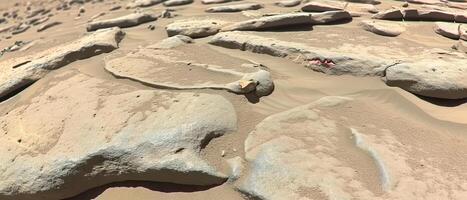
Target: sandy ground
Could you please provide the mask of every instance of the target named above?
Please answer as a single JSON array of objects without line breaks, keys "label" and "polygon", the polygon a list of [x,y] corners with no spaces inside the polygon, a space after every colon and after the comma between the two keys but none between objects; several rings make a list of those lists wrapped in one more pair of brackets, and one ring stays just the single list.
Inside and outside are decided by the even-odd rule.
[{"label": "sandy ground", "polygon": [[[235,59],[253,60],[266,66],[272,71],[276,87],[271,95],[262,99],[257,103],[250,103],[245,97],[224,92],[204,90],[198,92],[221,94],[232,102],[237,110],[239,122],[239,131],[214,140],[208,146],[203,152],[203,156],[221,170],[227,171],[228,167],[223,160],[237,156],[244,157],[243,142],[254,126],[266,117],[295,107],[329,95],[351,95],[363,97],[369,101],[387,102],[387,105],[377,109],[406,109],[423,124],[429,125],[434,118],[445,121],[443,129],[456,134],[460,134],[465,131],[460,124],[467,124],[467,107],[466,100],[442,100],[420,97],[398,88],[388,87],[376,77],[330,76],[315,72],[285,59],[235,50],[231,50],[212,46],[211,50],[227,55]],[[293,41],[328,49],[337,49],[349,51],[357,50],[363,53],[376,53],[384,57],[396,59],[400,56],[406,57],[426,49],[436,48],[449,50],[455,41],[440,36],[433,32],[431,22],[405,22],[408,26],[407,31],[400,36],[392,38],[379,36],[363,30],[357,25],[363,18],[356,18],[350,23],[327,26],[315,26],[311,30],[265,31],[257,34],[289,41]],[[145,46],[166,38],[165,25],[175,20],[193,18],[212,18],[237,21],[247,18],[240,13],[222,14],[206,14],[203,10],[207,7],[196,0],[190,5],[177,7],[176,13],[181,15],[171,19],[162,19],[135,27],[125,29],[126,35],[118,50],[114,52],[75,62],[53,73],[75,69],[91,76],[120,82],[142,88],[152,89],[141,84],[124,79],[117,79],[104,70],[104,57],[123,55],[141,46]],[[52,47],[79,37],[84,33],[87,20],[92,16],[104,10],[107,14],[98,19],[109,19],[132,12],[125,9],[109,12],[108,8],[115,4],[125,5],[127,1],[105,1],[98,6],[85,6],[86,11],[80,18],[76,18],[79,6],[74,6],[68,11],[55,12],[49,21],[60,21],[64,23],[40,33],[36,32],[34,27],[26,32],[7,39],[0,33],[0,49],[10,46],[16,41],[33,41],[34,45],[27,50],[6,53],[1,59],[14,58]],[[71,199],[125,200],[132,199],[148,200],[153,199],[242,199],[240,193],[235,192],[231,185],[226,184],[212,187],[196,187],[139,182],[127,182],[100,187]],[[27,102],[15,101],[19,96],[26,97],[34,94],[34,90],[51,80],[44,78],[18,95],[0,105],[0,110],[4,111]],[[25,1],[17,0],[4,1],[0,2],[0,11],[6,9],[25,9]],[[299,8],[279,8],[272,5],[272,0],[263,1],[267,8],[257,11],[265,13],[294,11]],[[383,8],[402,4],[394,1],[386,1],[377,7]],[[145,9],[159,13],[163,10],[163,6],[159,5]],[[374,179],[377,174],[368,172],[368,180]],[[152,31],[146,28],[150,24],[154,24],[156,28]],[[226,150],[226,157],[221,156],[221,150]],[[208,38],[197,40],[204,43]],[[14,6],[19,1],[21,6]]]}]

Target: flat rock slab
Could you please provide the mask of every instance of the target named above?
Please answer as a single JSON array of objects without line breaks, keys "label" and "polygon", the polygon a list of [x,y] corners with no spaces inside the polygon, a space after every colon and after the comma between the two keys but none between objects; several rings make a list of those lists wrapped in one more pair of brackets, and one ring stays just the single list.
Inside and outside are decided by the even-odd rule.
[{"label": "flat rock slab", "polygon": [[183,21],[176,21],[166,26],[167,35],[170,37],[171,36],[180,35],[184,35],[193,38],[198,38],[210,36],[218,33],[226,22],[225,21],[217,20],[185,20]]},{"label": "flat rock slab", "polygon": [[434,26],[434,31],[438,34],[448,38],[457,40],[461,38],[460,37],[462,33],[467,36],[467,25],[452,23],[440,22],[436,22]]},{"label": "flat rock slab", "polygon": [[[178,45],[174,48],[159,48],[165,43],[175,39],[167,39],[167,41],[163,41],[145,48],[140,49],[135,53],[131,53],[126,56],[106,61],[105,69],[117,77],[131,79],[153,87],[177,90],[211,89],[224,90],[238,94],[253,94],[257,97],[265,96],[272,93],[274,86],[270,73],[253,64],[243,63],[229,56],[210,50],[208,46],[195,44]],[[224,66],[213,60],[222,60],[226,62],[230,60],[231,66]]]},{"label": "flat rock slab", "polygon": [[405,63],[392,66],[386,70],[386,75],[384,79],[387,85],[392,86],[396,86],[413,93],[424,96],[447,99],[460,99],[467,98],[467,71],[466,58],[450,59],[438,59],[435,58],[431,59],[426,59],[411,63]]},{"label": "flat rock slab", "polygon": [[301,9],[302,11],[307,12],[320,12],[331,11],[342,10],[343,8],[343,6],[334,4],[330,4],[325,2],[315,1],[317,2],[310,2],[304,5]]},{"label": "flat rock slab", "polygon": [[167,0],[135,0],[127,4],[126,8],[131,8],[146,7],[153,6],[162,3]]},{"label": "flat rock slab", "polygon": [[124,33],[118,28],[113,28],[111,29],[105,29],[90,33],[79,39],[70,43],[59,46],[28,56],[7,60],[0,62],[0,66],[2,73],[0,73],[0,98],[5,98],[16,91],[33,83],[43,77],[52,70],[62,67],[72,62],[104,53],[110,52],[118,48],[118,43],[123,39]]},{"label": "flat rock slab", "polygon": [[217,95],[188,93],[174,93],[151,90],[141,90],[129,86],[107,81],[68,71],[55,76],[56,80],[52,79],[49,86],[37,92],[30,100],[29,104],[16,107],[0,118],[2,127],[0,139],[3,147],[0,151],[0,162],[9,164],[0,166],[0,198],[6,200],[64,199],[73,196],[92,188],[110,183],[131,180],[166,182],[190,185],[210,185],[223,183],[228,177],[216,170],[202,159],[199,154],[202,146],[207,144],[212,138],[221,136],[236,129],[236,114],[232,104],[222,97]]},{"label": "flat rock slab", "polygon": [[240,1],[242,0],[202,0],[201,3],[204,4],[215,4],[226,3],[231,2]]},{"label": "flat rock slab", "polygon": [[406,30],[404,26],[399,23],[395,22],[385,22],[370,20],[363,20],[360,24],[361,27],[365,30],[379,35],[393,37],[397,36],[401,34]]},{"label": "flat rock slab", "polygon": [[228,5],[212,7],[206,9],[205,11],[210,13],[219,12],[239,12],[247,10],[257,10],[262,8],[264,7],[260,4],[256,3],[243,3],[245,4],[240,4]]},{"label": "flat rock slab", "polygon": [[294,7],[300,5],[302,1],[300,0],[281,0],[283,1],[279,1],[273,4],[277,5],[275,6],[284,7]]},{"label": "flat rock slab", "polygon": [[114,27],[125,28],[139,25],[143,23],[147,23],[148,22],[157,20],[157,16],[153,14],[147,13],[134,13],[132,14],[131,14],[116,18],[92,22],[88,24],[87,29],[87,31],[94,31],[100,29]]},{"label": "flat rock slab", "polygon": [[[245,177],[238,184],[238,189],[251,198],[269,200],[296,199],[358,199],[371,200],[408,199],[423,200],[429,198],[443,198],[449,195],[453,199],[460,200],[464,198],[465,191],[462,187],[467,176],[462,170],[467,161],[464,157],[448,158],[451,153],[461,155],[467,153],[463,147],[467,144],[467,140],[463,137],[453,145],[452,138],[454,134],[431,127],[442,122],[434,120],[428,122],[421,119],[431,118],[424,113],[418,115],[402,109],[388,102],[398,97],[397,93],[387,93],[373,98],[325,97],[309,104],[270,116],[258,124],[245,141],[245,157],[249,164]],[[414,106],[408,106],[409,111],[420,109]],[[390,118],[403,119],[395,121]],[[415,135],[413,130],[417,130]],[[427,123],[431,124],[428,128]]]},{"label": "flat rock slab", "polygon": [[177,6],[190,4],[194,2],[193,0],[170,0],[166,1],[162,4],[165,6]]},{"label": "flat rock slab", "polygon": [[290,27],[304,25],[313,25],[324,24],[348,20],[352,18],[348,12],[344,11],[331,11],[327,12],[313,14],[307,13],[301,13],[281,14],[277,15],[258,18],[240,22],[222,28],[223,31],[232,31],[236,30],[245,31],[249,31],[269,29],[277,29],[286,27]]}]

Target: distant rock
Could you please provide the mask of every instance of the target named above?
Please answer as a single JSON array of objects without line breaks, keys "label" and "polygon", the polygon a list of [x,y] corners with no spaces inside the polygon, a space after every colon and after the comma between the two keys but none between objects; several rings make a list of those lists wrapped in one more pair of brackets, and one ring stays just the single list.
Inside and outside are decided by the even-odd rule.
[{"label": "distant rock", "polygon": [[200,1],[204,4],[216,4],[225,3],[237,1],[242,1],[240,0],[202,0]]},{"label": "distant rock", "polygon": [[62,22],[56,21],[52,22],[51,22],[43,25],[37,29],[37,32],[41,32],[52,27],[62,24]]},{"label": "distant rock", "polygon": [[167,0],[135,0],[127,4],[126,8],[132,8],[143,7],[147,7],[155,5],[162,3]]},{"label": "distant rock", "polygon": [[404,18],[405,20],[426,21],[443,21],[454,22],[454,21],[456,14],[450,12],[444,11],[434,10],[414,9],[405,9],[401,11],[404,13]]},{"label": "distant rock", "polygon": [[21,24],[20,25],[15,27],[15,28],[10,32],[14,35],[22,33],[28,30],[31,26],[23,23]]},{"label": "distant rock", "polygon": [[236,30],[245,31],[258,30],[278,28],[288,27],[302,25],[313,25],[324,24],[341,21],[348,20],[352,18],[350,14],[346,11],[328,11],[330,12],[316,13],[312,14],[308,13],[299,13],[281,14],[277,15],[258,18],[240,22],[227,26],[222,28],[223,31],[231,31]]},{"label": "distant rock", "polygon": [[105,29],[94,32],[70,43],[61,45],[41,52],[23,57],[14,58],[0,62],[1,69],[2,73],[0,75],[0,98],[5,98],[16,91],[29,85],[40,79],[52,70],[60,68],[72,62],[104,53],[110,52],[118,48],[118,44],[122,39],[124,34],[119,28],[114,28],[112,29]]},{"label": "distant rock", "polygon": [[181,35],[177,35],[170,37],[163,40],[153,45],[148,46],[148,48],[159,49],[168,49],[175,48],[175,47],[194,42],[193,39],[187,36]]},{"label": "distant rock", "polygon": [[360,24],[364,30],[371,32],[372,32],[379,35],[386,36],[394,37],[399,35],[405,31],[405,27],[402,25],[396,22],[388,23],[390,22],[385,22],[370,20],[363,20]]},{"label": "distant rock", "polygon": [[467,25],[451,23],[441,22],[436,22],[434,26],[434,31],[438,34],[448,38],[457,40],[460,39],[460,33],[464,32],[467,36]]},{"label": "distant rock", "polygon": [[35,94],[28,105],[18,106],[0,118],[2,141],[0,162],[9,164],[0,166],[0,199],[8,200],[62,199],[75,196],[92,188],[115,182],[130,180],[151,181],[191,185],[219,185],[226,181],[228,176],[218,171],[201,157],[200,151],[212,139],[236,130],[237,122],[236,112],[232,104],[224,98],[218,95],[199,93],[179,92],[175,93],[156,90],[142,90],[112,81],[108,81],[69,71],[56,75],[49,86],[41,89]]},{"label": "distant rock", "polygon": [[165,6],[176,6],[185,5],[193,3],[193,0],[170,0],[166,1],[162,4]]},{"label": "distant rock", "polygon": [[188,21],[177,21],[166,26],[166,29],[168,36],[183,35],[188,36],[192,38],[197,38],[206,37],[218,33],[225,22],[224,21],[216,20],[192,20]]},{"label": "distant rock", "polygon": [[143,23],[147,23],[148,22],[157,20],[157,16],[154,15],[149,13],[135,13],[131,14],[116,18],[112,19],[96,21],[94,22],[90,22],[87,27],[87,31],[94,31],[100,29],[114,27],[124,28],[129,27],[136,26]]},{"label": "distant rock", "polygon": [[302,11],[307,12],[320,12],[331,11],[342,10],[343,8],[342,6],[329,4],[325,2],[315,1],[317,2],[313,1],[304,5],[301,9]]},{"label": "distant rock", "polygon": [[284,7],[292,7],[297,6],[301,4],[302,0],[283,0],[279,1],[273,4],[277,5],[275,6]]},{"label": "distant rock", "polygon": [[467,98],[467,67],[465,64],[465,58],[451,59],[440,59],[436,58],[428,59],[418,60],[412,63],[403,63],[392,66],[387,69],[384,79],[387,85],[399,87],[410,92],[423,96],[447,99],[460,99]]},{"label": "distant rock", "polygon": [[371,17],[375,19],[390,20],[396,20],[398,21],[403,19],[403,13],[398,9],[391,9],[387,10],[381,11]]},{"label": "distant rock", "polygon": [[262,8],[264,7],[260,4],[256,3],[247,3],[243,4],[237,4],[220,6],[212,7],[206,9],[205,11],[208,12],[212,13],[213,12],[239,12],[247,10],[257,10]]}]

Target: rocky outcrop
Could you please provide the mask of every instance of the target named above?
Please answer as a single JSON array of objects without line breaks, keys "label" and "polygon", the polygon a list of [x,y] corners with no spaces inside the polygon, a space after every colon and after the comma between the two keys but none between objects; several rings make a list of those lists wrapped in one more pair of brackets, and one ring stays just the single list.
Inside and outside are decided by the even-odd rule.
[{"label": "rocky outcrop", "polygon": [[[424,113],[420,115],[411,115],[413,110],[418,110],[418,107],[407,106],[402,109],[391,103],[394,98],[402,98],[396,93],[391,93],[390,99],[382,95],[374,98],[324,97],[317,101],[270,116],[258,124],[245,141],[245,158],[249,163],[248,169],[244,170],[245,177],[237,184],[239,190],[252,199],[278,200],[287,199],[361,199],[365,200],[378,199],[410,199],[421,200],[435,196],[441,198],[449,196],[457,200],[463,199],[463,191],[462,186],[467,175],[461,170],[450,169],[461,169],[466,159],[450,159],[445,156],[456,152],[466,144],[466,140],[460,140],[453,146],[451,139],[453,134],[435,128],[442,122],[435,120],[428,122],[413,116],[428,116]],[[427,142],[437,144],[426,148]],[[438,188],[431,194],[429,187]],[[414,129],[423,134],[413,134]],[[386,120],[396,118],[401,120]],[[426,156],[431,158],[425,161]],[[433,182],[438,183],[433,187]],[[443,163],[449,160],[449,164]]]},{"label": "rocky outcrop", "polygon": [[28,56],[6,60],[0,63],[2,73],[0,75],[0,98],[4,98],[18,90],[31,84],[45,76],[48,72],[62,67],[72,62],[94,56],[103,53],[110,52],[118,48],[118,44],[122,39],[124,34],[119,28],[115,28],[111,29],[104,29],[89,34],[73,42],[59,46]]},{"label": "rocky outcrop", "polygon": [[218,20],[190,20],[186,21],[177,21],[166,26],[166,29],[168,36],[181,35],[189,36],[189,37],[193,38],[197,38],[206,37],[218,33],[226,22]]},{"label": "rocky outcrop", "polygon": [[52,81],[50,86],[37,92],[28,105],[19,106],[13,109],[6,115],[0,116],[2,147],[0,161],[9,165],[0,165],[0,198],[4,200],[27,200],[64,199],[78,194],[94,187],[115,182],[130,180],[153,181],[192,185],[213,185],[220,184],[227,180],[227,176],[219,172],[200,157],[200,151],[212,138],[221,136],[235,130],[237,122],[235,111],[232,104],[222,97],[217,95],[184,92],[174,93],[151,90],[141,90],[125,85],[99,79],[76,73],[64,72],[55,76],[58,81]]},{"label": "rocky outcrop", "polygon": [[157,20],[157,16],[153,14],[147,13],[134,13],[128,15],[112,19],[97,21],[89,23],[87,27],[87,31],[94,31],[100,29],[114,27],[125,28],[140,25],[140,24],[148,22]]},{"label": "rocky outcrop", "polygon": [[375,33],[376,34],[384,36],[394,37],[399,35],[405,31],[405,27],[403,25],[399,24],[396,22],[390,23],[371,20],[363,20],[360,24],[360,25],[364,30]]},{"label": "rocky outcrop", "polygon": [[342,21],[349,20],[352,18],[348,12],[344,11],[328,11],[330,12],[317,13],[313,14],[307,13],[301,13],[281,14],[277,15],[258,18],[240,22],[227,26],[222,28],[223,31],[232,31],[236,30],[243,31],[249,31],[279,28],[296,26],[305,25],[312,25],[325,24]]},{"label": "rocky outcrop", "polygon": [[458,59],[426,59],[411,63],[406,63],[398,64],[388,68],[384,79],[387,85],[399,87],[410,92],[423,96],[447,99],[460,99],[467,98],[467,67],[465,64],[465,59],[460,58]]},{"label": "rocky outcrop", "polygon": [[244,4],[238,4],[221,6],[211,7],[206,9],[205,11],[210,13],[219,12],[239,12],[247,10],[257,10],[262,8],[264,7],[260,4],[256,3],[246,3]]},{"label": "rocky outcrop", "polygon": [[[266,96],[272,93],[274,86],[271,75],[269,72],[259,66],[253,65],[253,66],[242,64],[238,66],[219,66],[211,60],[215,54],[217,59],[223,59],[227,60],[232,59],[223,54],[217,53],[208,57],[197,56],[195,52],[211,52],[207,46],[195,44],[189,44],[185,46],[180,42],[173,47],[179,47],[173,50],[162,44],[169,42],[164,41],[141,49],[135,53],[131,53],[126,56],[106,61],[105,69],[118,78],[125,78],[140,82],[151,87],[178,90],[212,89],[219,90],[223,90],[238,94],[252,94],[256,97]],[[176,40],[175,35],[172,40]],[[181,77],[179,78],[170,78],[172,77]]]}]

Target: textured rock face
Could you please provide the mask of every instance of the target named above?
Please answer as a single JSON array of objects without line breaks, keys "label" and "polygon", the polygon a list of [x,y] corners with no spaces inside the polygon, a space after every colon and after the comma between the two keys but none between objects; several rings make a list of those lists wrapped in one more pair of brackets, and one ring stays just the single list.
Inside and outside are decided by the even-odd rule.
[{"label": "textured rock face", "polygon": [[397,36],[401,34],[405,31],[405,27],[402,25],[395,22],[393,23],[373,21],[371,20],[365,20],[360,23],[360,26],[365,30],[375,33],[376,34],[384,36],[388,36],[393,37]]},{"label": "textured rock face", "polygon": [[52,81],[49,88],[38,92],[28,105],[19,106],[0,118],[2,126],[0,138],[3,147],[0,151],[0,161],[5,164],[0,165],[0,198],[7,200],[32,200],[61,199],[73,196],[94,187],[108,183],[129,180],[157,181],[184,184],[206,185],[219,184],[226,181],[226,176],[218,172],[199,157],[199,152],[213,137],[217,137],[236,129],[236,115],[232,104],[220,96],[205,94],[163,92],[151,90],[140,90],[123,85],[94,78],[81,74],[68,72],[55,75],[59,82]]},{"label": "textured rock face", "polygon": [[424,96],[449,99],[458,99],[467,98],[467,67],[465,64],[465,59],[459,58],[461,59],[451,59],[447,60],[437,59],[431,59],[421,60],[414,63],[408,63],[400,64],[390,67],[386,71],[386,75],[385,80],[387,85],[392,86],[396,86],[416,94]]},{"label": "textured rock face", "polygon": [[91,33],[73,42],[37,53],[29,56],[6,60],[0,63],[0,69],[3,73],[0,73],[0,97],[4,97],[21,88],[29,85],[40,79],[50,71],[64,66],[74,61],[91,57],[103,53],[110,52],[118,48],[118,43],[122,40],[124,33],[118,28],[100,30],[92,33]]},{"label": "textured rock face", "polygon": [[249,31],[279,28],[302,25],[313,25],[324,24],[346,20],[348,20],[352,18],[348,12],[344,11],[330,11],[328,12],[318,13],[314,14],[306,13],[301,13],[283,14],[271,16],[263,17],[257,19],[253,19],[236,23],[222,28],[223,31],[234,31],[232,30]]},{"label": "textured rock face", "polygon": [[242,4],[228,5],[223,6],[219,6],[213,7],[206,9],[206,12],[238,12],[248,10],[257,10],[262,8],[264,7],[260,4],[254,3],[246,3]]},{"label": "textured rock face", "polygon": [[87,31],[94,31],[100,29],[114,27],[118,27],[123,28],[135,26],[144,23],[157,20],[157,16],[153,14],[147,13],[135,13],[124,16],[118,18],[105,20],[92,22],[88,24],[87,29]]},{"label": "textured rock face", "polygon": [[[466,191],[462,189],[466,175],[461,169],[465,160],[444,158],[445,154],[437,151],[449,146],[450,137],[444,132],[427,128],[425,124],[411,118],[408,112],[396,107],[392,112],[383,112],[379,108],[385,104],[383,100],[362,101],[358,99],[353,100],[345,97],[326,97],[307,105],[298,107],[269,117],[258,124],[245,141],[245,158],[250,164],[243,180],[238,186],[239,190],[253,198],[270,200],[295,199],[362,199],[366,200],[401,199],[422,199],[451,197],[449,198],[461,200]],[[449,147],[446,151],[456,151],[456,148],[466,144],[467,140],[461,139],[457,145]],[[427,148],[419,146],[421,140],[432,141],[435,146]],[[399,125],[387,118],[403,118]],[[441,186],[435,191],[429,192],[432,185]],[[448,171],[441,168],[449,164],[453,170]],[[411,130],[417,130],[418,134],[414,135]],[[425,160],[425,155],[432,159]],[[368,117],[374,120],[368,122]]]},{"label": "textured rock face", "polygon": [[183,35],[188,36],[192,38],[197,38],[206,37],[212,35],[213,35],[219,32],[223,24],[227,23],[226,22],[218,20],[192,20],[190,21],[180,21],[172,23],[168,25],[167,25],[166,29],[168,36]]},{"label": "textured rock face", "polygon": [[[257,97],[267,96],[272,93],[274,86],[271,75],[268,71],[261,69],[257,65],[240,64],[236,67],[233,63],[238,63],[238,61],[232,62],[232,66],[221,66],[212,61],[213,58],[225,60],[233,59],[224,54],[215,53],[206,46],[195,44],[188,44],[184,47],[180,42],[177,49],[171,49],[166,46],[160,44],[167,43],[165,41],[140,49],[136,53],[131,53],[126,56],[107,61],[105,69],[117,77],[122,78],[126,78],[137,81],[156,88],[162,88],[180,90],[205,89],[211,89],[224,90],[238,94],[253,94]],[[214,54],[207,58],[195,54],[201,51],[208,52]]]}]

